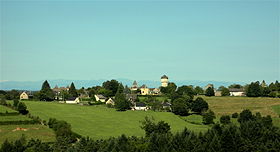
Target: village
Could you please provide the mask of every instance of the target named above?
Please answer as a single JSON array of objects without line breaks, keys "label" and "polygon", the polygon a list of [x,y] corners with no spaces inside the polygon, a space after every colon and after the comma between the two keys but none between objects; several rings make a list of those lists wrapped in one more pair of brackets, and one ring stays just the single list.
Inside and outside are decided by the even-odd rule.
[{"label": "village", "polygon": [[[131,110],[142,110],[146,111],[152,107],[143,102],[140,102],[138,98],[141,97],[159,97],[164,94],[161,90],[167,88],[170,83],[168,76],[164,75],[160,77],[161,86],[157,88],[150,88],[144,84],[140,86],[138,85],[137,81],[134,81],[130,88],[126,87],[125,89],[129,89],[124,92],[126,100],[128,100],[131,104]],[[65,98],[63,95],[70,90],[70,86],[63,87],[59,87],[56,85],[52,90],[55,95],[55,99],[60,103],[73,104],[87,105],[92,103],[91,99],[95,102],[93,103],[105,104],[111,107],[115,105],[115,96],[107,96],[104,94],[98,94],[90,95],[90,92],[83,88],[81,90],[76,96],[70,97]],[[228,96],[246,96],[244,88],[238,87],[236,88],[229,88]],[[196,94],[204,94],[208,88],[213,90],[214,92],[213,96],[222,96],[222,90],[216,89],[213,84],[209,84],[203,88],[205,89],[200,88],[201,92]],[[33,98],[34,92],[28,91],[23,91],[20,95],[20,100],[32,100]],[[161,102],[161,108],[171,110],[171,104],[170,100],[165,100]],[[193,86],[188,86],[191,87]]]}]

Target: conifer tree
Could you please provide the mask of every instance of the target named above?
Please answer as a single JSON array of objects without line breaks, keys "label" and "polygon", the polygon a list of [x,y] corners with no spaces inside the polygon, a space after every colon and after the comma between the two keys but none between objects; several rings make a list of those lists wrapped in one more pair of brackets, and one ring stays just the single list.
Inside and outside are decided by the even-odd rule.
[{"label": "conifer tree", "polygon": [[73,82],[72,82],[69,89],[69,93],[70,97],[78,97],[78,95],[77,91]]},{"label": "conifer tree", "polygon": [[50,86],[47,80],[46,79],[42,85],[41,89],[38,95],[39,96],[39,100],[44,101],[53,101],[54,99],[54,95],[55,95]]}]

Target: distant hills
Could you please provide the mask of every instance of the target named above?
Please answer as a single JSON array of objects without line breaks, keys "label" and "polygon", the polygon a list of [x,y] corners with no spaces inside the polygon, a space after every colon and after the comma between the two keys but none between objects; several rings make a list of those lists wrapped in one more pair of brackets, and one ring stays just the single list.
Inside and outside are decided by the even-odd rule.
[{"label": "distant hills", "polygon": [[[8,81],[0,82],[0,89],[3,90],[10,90],[14,89],[21,90],[30,90],[34,91],[42,89],[41,88],[41,86],[44,80],[40,80],[42,81]],[[58,79],[56,80],[48,80],[48,81],[53,89],[57,84],[59,87],[63,86],[67,86],[71,84],[71,82],[75,82],[74,83],[77,89],[78,88],[84,87],[86,88],[98,85],[102,85],[103,82],[107,80],[103,79],[95,80],[70,80]],[[232,84],[236,83],[244,85],[246,83],[242,82],[234,82],[214,81],[209,81],[189,80],[183,80],[179,81],[173,81],[175,82],[177,86],[186,85],[200,86],[203,87],[210,83],[210,84],[214,84],[214,87],[217,88],[222,85],[224,86],[228,86]],[[146,84],[149,88],[158,87],[161,85],[160,80],[159,81],[145,80],[136,80],[139,86]],[[131,86],[134,80],[126,79],[115,79],[117,80],[125,85]]]}]

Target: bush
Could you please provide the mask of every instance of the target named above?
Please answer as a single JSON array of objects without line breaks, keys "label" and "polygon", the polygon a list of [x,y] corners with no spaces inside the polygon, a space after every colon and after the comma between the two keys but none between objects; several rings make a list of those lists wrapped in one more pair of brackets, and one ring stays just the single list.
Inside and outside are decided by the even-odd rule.
[{"label": "bush", "polygon": [[26,115],[28,112],[26,105],[22,102],[19,102],[17,108],[17,109],[19,112],[20,113],[24,115]]},{"label": "bush", "polygon": [[213,88],[212,87],[208,87],[205,92],[205,96],[215,96],[215,93]]},{"label": "bush", "polygon": [[13,102],[13,106],[16,107],[18,106],[19,100],[18,99],[14,99]]},{"label": "bush", "polygon": [[202,111],[207,111],[208,109],[208,104],[203,98],[199,97],[191,104],[191,107],[193,112],[202,113]]},{"label": "bush", "polygon": [[220,117],[220,123],[223,124],[227,124],[231,123],[230,118],[230,116],[226,115],[224,115]]},{"label": "bush", "polygon": [[189,113],[189,107],[185,100],[182,98],[177,98],[179,99],[175,99],[172,104],[171,109],[172,107],[172,112],[177,115],[183,116],[187,116]]},{"label": "bush", "polygon": [[209,111],[203,114],[203,124],[207,124],[205,125],[210,124],[214,124],[214,121],[212,121],[216,118],[214,112],[211,110],[209,110]]},{"label": "bush", "polygon": [[251,111],[247,109],[245,110],[244,110],[241,112],[239,117],[238,120],[239,123],[245,122],[251,120],[255,120],[255,118]]},{"label": "bush", "polygon": [[5,98],[2,94],[0,97],[0,104],[3,105],[7,105],[7,103]]},{"label": "bush", "polygon": [[238,118],[239,114],[236,112],[232,114],[232,118]]},{"label": "bush", "polygon": [[16,121],[0,121],[0,125],[20,125],[33,124],[37,124],[40,122],[33,120],[20,120]]}]

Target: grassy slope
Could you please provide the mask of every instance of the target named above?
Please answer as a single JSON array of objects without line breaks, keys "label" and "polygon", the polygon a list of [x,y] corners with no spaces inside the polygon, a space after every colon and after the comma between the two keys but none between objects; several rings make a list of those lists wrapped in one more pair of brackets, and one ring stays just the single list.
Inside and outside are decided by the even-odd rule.
[{"label": "grassy slope", "polygon": [[[35,139],[39,139],[45,142],[54,141],[55,141],[55,135],[53,131],[46,126],[36,124],[34,125],[0,125],[0,144],[1,144],[7,139],[11,141],[13,141],[20,138],[22,135],[23,134],[29,139],[33,138]],[[13,116],[0,116],[0,121],[10,121],[27,120],[31,120],[31,119],[23,115],[17,115]],[[4,112],[5,113],[6,111],[11,112],[18,112],[10,108],[0,105],[0,112]],[[13,130],[19,127],[27,129],[26,131],[21,130],[17,131]]]},{"label": "grassy slope", "polygon": [[[218,121],[220,116],[223,115],[230,115],[235,112],[241,113],[240,112],[245,109],[250,109],[253,113],[260,112],[263,116],[267,115],[271,115],[273,120],[273,122],[276,126],[280,127],[280,120],[279,116],[280,112],[280,98],[274,98],[256,97],[258,98],[248,97],[210,97],[200,96],[203,97],[209,104],[210,108],[214,111],[217,116],[217,120],[215,121]],[[236,122],[235,118],[232,120]]]},{"label": "grassy slope", "polygon": [[113,109],[107,108],[103,106],[86,106],[63,104],[55,103],[37,102],[27,101],[26,103],[29,110],[32,114],[38,116],[42,119],[47,120],[50,118],[55,118],[69,122],[72,126],[72,130],[84,136],[88,136],[94,138],[94,139],[107,138],[111,136],[118,136],[122,134],[125,134],[129,136],[144,136],[144,131],[140,127],[141,123],[139,122],[143,120],[145,116],[151,116],[158,120],[163,120],[171,125],[171,128],[173,132],[182,130],[185,127],[194,131],[198,132],[207,130],[209,126],[191,124],[184,121],[177,116],[172,113],[165,112],[141,111],[134,111],[118,112]]},{"label": "grassy slope", "polygon": [[[45,142],[55,141],[55,135],[52,130],[47,127],[48,126],[36,125],[0,125],[0,144],[2,144],[7,138],[9,141],[13,141],[17,139],[18,139],[24,134],[27,139],[31,139],[31,138],[35,139],[39,139]],[[27,129],[26,131],[20,130],[13,130],[17,128],[18,127]]]},{"label": "grassy slope", "polygon": [[14,110],[5,106],[1,105],[0,106],[0,113],[13,112],[18,112]]},{"label": "grassy slope", "polygon": [[14,116],[0,116],[0,121],[12,121],[27,120],[33,120],[23,115],[16,115]]},{"label": "grassy slope", "polygon": [[273,117],[278,117],[277,113],[273,111],[272,106],[276,105],[280,105],[280,98],[267,98],[261,97],[263,98],[235,97],[208,97],[200,96],[202,97],[207,101],[210,107],[215,113],[215,114],[219,116],[224,115],[230,115],[235,112],[240,112],[245,109],[249,109],[254,113],[259,112],[263,115],[270,115]]}]

